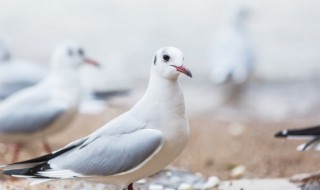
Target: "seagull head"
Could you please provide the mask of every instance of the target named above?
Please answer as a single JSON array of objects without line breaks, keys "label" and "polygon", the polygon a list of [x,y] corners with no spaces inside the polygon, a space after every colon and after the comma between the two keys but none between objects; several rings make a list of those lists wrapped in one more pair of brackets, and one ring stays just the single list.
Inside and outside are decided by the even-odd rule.
[{"label": "seagull head", "polygon": [[184,56],[181,50],[178,49],[174,47],[164,47],[157,51],[153,59],[153,70],[159,75],[164,78],[174,80],[178,78],[179,74],[184,74],[190,77],[192,77],[192,75],[189,69],[184,66]]},{"label": "seagull head", "polygon": [[74,70],[76,69],[84,63],[92,65],[99,67],[99,64],[95,61],[87,57],[83,48],[78,43],[70,41],[63,43],[56,48],[53,54],[52,61],[52,65],[54,69],[63,70]]},{"label": "seagull head", "polygon": [[0,40],[0,64],[1,62],[5,62],[9,60],[10,60],[10,51],[8,47],[4,41]]},{"label": "seagull head", "polygon": [[233,9],[233,11],[231,13],[231,19],[233,23],[237,25],[241,24],[249,17],[250,13],[249,9],[243,5],[236,5]]}]

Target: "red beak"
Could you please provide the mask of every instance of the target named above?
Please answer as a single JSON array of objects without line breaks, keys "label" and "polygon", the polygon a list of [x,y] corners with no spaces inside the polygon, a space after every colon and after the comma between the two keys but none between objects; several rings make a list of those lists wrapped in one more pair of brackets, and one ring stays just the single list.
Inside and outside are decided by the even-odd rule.
[{"label": "red beak", "polygon": [[189,69],[188,69],[182,65],[180,66],[170,65],[174,67],[175,67],[177,71],[183,73],[192,78],[192,75]]},{"label": "red beak", "polygon": [[100,64],[97,62],[93,60],[88,58],[84,58],[84,62],[88,64],[90,64],[97,67],[100,67]]}]

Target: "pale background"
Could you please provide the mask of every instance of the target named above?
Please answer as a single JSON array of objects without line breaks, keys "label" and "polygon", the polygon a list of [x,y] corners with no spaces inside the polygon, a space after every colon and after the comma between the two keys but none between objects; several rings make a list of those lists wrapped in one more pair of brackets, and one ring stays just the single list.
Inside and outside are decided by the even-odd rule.
[{"label": "pale background", "polygon": [[[173,0],[169,1],[151,0],[125,1],[107,0],[52,0],[48,1],[32,0],[25,1],[21,0],[0,0],[0,33],[8,41],[12,48],[15,56],[28,58],[47,63],[54,46],[63,40],[70,39],[78,40],[86,47],[89,54],[110,65],[110,73],[129,74],[131,79],[148,78],[149,64],[155,51],[163,46],[176,46],[184,51],[186,59],[186,63],[192,70],[196,80],[206,81],[208,75],[206,62],[207,52],[215,32],[226,19],[224,15],[236,1],[208,0]],[[277,80],[299,79],[303,80],[319,76],[320,70],[320,55],[319,51],[320,45],[320,6],[317,0],[302,1],[298,0],[271,0],[267,1],[257,0],[246,0],[242,3],[247,6],[250,11],[250,16],[247,22],[248,29],[252,35],[257,54],[256,76],[264,79]]]},{"label": "pale background", "polygon": [[21,0],[0,0],[0,33],[11,47],[16,58],[27,58],[48,65],[53,48],[62,41],[72,39],[79,41],[87,50],[88,54],[106,65],[107,69],[106,76],[111,85],[127,86],[135,90],[138,94],[131,104],[139,98],[145,88],[153,55],[158,48],[165,46],[175,46],[183,50],[186,59],[185,63],[191,70],[194,76],[192,80],[182,78],[186,88],[187,104],[194,108],[190,112],[205,112],[213,107],[216,93],[211,90],[212,85],[209,80],[210,60],[208,59],[215,34],[224,23],[228,21],[227,16],[235,4],[240,4],[248,8],[250,13],[246,23],[248,31],[251,35],[256,54],[256,63],[254,77],[267,83],[254,88],[252,93],[253,97],[247,96],[247,104],[254,102],[254,108],[266,118],[278,119],[293,113],[304,116],[315,110],[314,105],[318,105],[318,96],[319,92],[317,87],[320,71],[320,6],[317,0],[302,1],[298,0],[271,0],[267,1],[255,0],[234,1],[212,0],[172,0],[168,1],[152,0],[125,1],[111,0],[52,0],[48,1],[32,0],[25,1]]}]

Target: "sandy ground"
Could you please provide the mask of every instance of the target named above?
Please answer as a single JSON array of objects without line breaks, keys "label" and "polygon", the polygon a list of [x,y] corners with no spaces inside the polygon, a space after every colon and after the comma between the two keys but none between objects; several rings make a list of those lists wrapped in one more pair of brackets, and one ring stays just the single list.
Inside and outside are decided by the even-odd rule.
[{"label": "sandy ground", "polygon": [[[191,117],[190,120],[191,132],[192,130],[190,141],[186,149],[183,153],[172,165],[182,169],[189,170],[193,172],[199,172],[206,177],[214,175],[224,180],[230,179],[230,172],[232,168],[238,165],[243,165],[247,168],[243,178],[247,179],[289,177],[295,174],[303,172],[313,172],[317,171],[319,156],[316,152],[295,152],[295,146],[300,142],[293,142],[282,140],[274,139],[273,134],[284,127],[296,126],[298,124],[288,122],[275,124],[256,122],[248,122],[238,123],[227,121],[218,120],[210,115],[199,117]],[[103,117],[84,116],[78,117],[74,124],[63,133],[49,139],[52,146],[55,149],[59,148],[72,140],[89,133],[106,121],[112,118],[122,112],[123,108],[112,108],[105,112]],[[12,183],[7,181],[1,183],[1,187],[5,189],[19,189],[23,188],[38,189],[96,189],[104,189],[106,186],[99,184],[89,184],[82,182],[52,183],[29,187],[27,181],[20,181]],[[233,182],[231,186],[229,182],[223,182],[220,189],[227,190],[232,190],[244,188],[246,190],[265,187],[265,189],[287,189],[292,190],[296,189],[296,185],[290,184],[287,180],[277,181],[266,181],[247,180]],[[30,146],[25,147],[25,151],[22,152],[21,159],[26,159],[43,154],[42,148],[36,141]],[[230,133],[230,129],[240,125],[244,128],[244,132],[240,135],[235,136]],[[0,163],[8,163],[11,158],[9,154],[5,154],[1,159]]]},{"label": "sandy ground", "polygon": [[[229,179],[230,170],[237,165],[244,165],[247,169],[245,176],[249,178],[284,177],[289,177],[300,172],[314,172],[318,170],[314,166],[318,166],[319,154],[315,152],[296,152],[295,147],[302,142],[294,141],[289,141],[273,138],[274,133],[286,127],[303,126],[312,122],[292,122],[264,123],[256,121],[244,122],[229,121],[217,119],[212,115],[206,115],[190,117],[191,135],[189,143],[183,154],[172,164],[180,168],[202,173],[206,176],[216,175],[223,179]],[[98,128],[104,123],[122,112],[125,108],[110,108],[101,117],[93,116],[79,116],[70,128],[67,129],[62,133],[50,138],[49,141],[54,149],[58,149],[67,143],[73,140],[86,135]],[[26,159],[44,154],[40,142],[35,142],[25,147],[21,155],[20,160]],[[6,163],[10,162],[11,154],[2,154],[0,163]],[[244,131],[238,135],[233,134],[232,129],[240,127]]]},{"label": "sandy ground", "polygon": [[[300,142],[291,142],[280,139],[273,139],[274,133],[285,127],[297,126],[297,123],[279,123],[275,124],[255,122],[245,122],[241,123],[215,120],[212,116],[207,116],[202,118],[191,118],[190,121],[192,128],[192,133],[189,145],[184,153],[179,157],[175,163],[179,166],[189,168],[193,171],[197,171],[207,175],[216,175],[224,179],[228,178],[230,174],[230,170],[237,165],[244,165],[247,169],[245,176],[249,178],[256,177],[260,178],[273,177],[286,177],[301,172],[316,172],[319,158],[318,152],[296,152],[295,148]],[[229,133],[231,129],[240,125],[244,128],[244,132],[236,136]]]},{"label": "sandy ground", "polygon": [[[257,100],[266,99],[262,102],[257,102],[258,107],[230,106],[223,105],[219,108],[213,106],[210,96],[217,93],[211,89],[200,86],[185,89],[186,95],[186,101],[191,131],[190,141],[184,152],[170,165],[188,171],[201,173],[204,177],[217,176],[223,180],[231,180],[231,172],[234,167],[242,165],[247,169],[241,178],[248,179],[288,178],[298,173],[317,172],[319,156],[318,152],[297,152],[295,147],[304,141],[290,141],[282,139],[274,139],[274,134],[280,130],[287,128],[294,128],[319,124],[318,113],[314,111],[317,98],[306,98],[302,101],[297,91],[301,91],[300,84],[292,85],[284,84],[280,85],[260,84],[263,88],[254,90],[256,85],[252,84],[246,92],[242,103],[247,106],[246,99]],[[48,139],[53,149],[57,149],[74,140],[90,133],[131,107],[141,96],[145,87],[141,87],[131,93],[130,97],[118,98],[110,102],[107,110],[100,115],[79,115],[70,127],[66,127],[65,131]],[[25,146],[21,154],[20,161],[44,154],[41,143],[37,141]],[[0,147],[0,163],[9,163],[11,159],[10,152],[5,153],[5,147]],[[85,186],[89,184],[77,183],[58,183],[59,187],[79,189],[80,185]],[[303,96],[317,92],[316,88],[302,83],[304,90]],[[1,184],[15,189],[28,184],[25,182],[19,182],[12,185],[9,181]],[[288,110],[279,117],[269,117],[273,115],[264,113],[275,113],[279,115],[278,109]],[[268,105],[261,113],[256,111],[262,103]],[[56,185],[42,185],[41,188],[56,189]],[[265,186],[268,181],[256,182],[254,186]],[[222,186],[226,189],[236,189],[240,186]],[[309,101],[315,104],[305,103],[309,106],[299,106],[298,102],[303,103]],[[304,114],[300,115],[293,110],[304,110]],[[96,186],[88,185],[95,190],[105,186]],[[245,187],[252,187],[247,180]],[[286,96],[290,91],[291,97]],[[284,184],[290,186],[289,182]],[[265,94],[268,98],[263,98]],[[278,103],[283,102],[282,106]]]}]

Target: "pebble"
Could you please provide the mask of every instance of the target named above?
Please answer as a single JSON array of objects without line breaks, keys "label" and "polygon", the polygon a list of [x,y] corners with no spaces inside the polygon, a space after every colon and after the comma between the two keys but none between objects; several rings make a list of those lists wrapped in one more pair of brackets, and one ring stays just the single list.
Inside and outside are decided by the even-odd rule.
[{"label": "pebble", "polygon": [[231,170],[230,176],[235,179],[239,179],[239,178],[243,177],[246,171],[246,170],[245,166],[241,165],[240,165],[236,167]]},{"label": "pebble", "polygon": [[143,184],[147,183],[147,180],[146,179],[142,179],[136,182],[138,184]]},{"label": "pebble", "polygon": [[178,190],[191,190],[192,189],[190,184],[186,183],[183,183],[179,185]]},{"label": "pebble", "polygon": [[155,184],[150,184],[149,186],[149,190],[162,190],[165,188],[161,185]]},{"label": "pebble", "polygon": [[245,132],[246,126],[241,123],[235,122],[231,124],[230,124],[228,128],[229,135],[230,133],[233,136],[237,136],[241,135]]},{"label": "pebble", "polygon": [[171,171],[167,171],[166,174],[167,177],[171,177],[173,175]]},{"label": "pebble", "polygon": [[216,187],[220,184],[220,180],[219,178],[215,176],[210,176],[212,177],[209,177],[208,181],[204,184],[203,189],[207,190],[212,189]]}]

